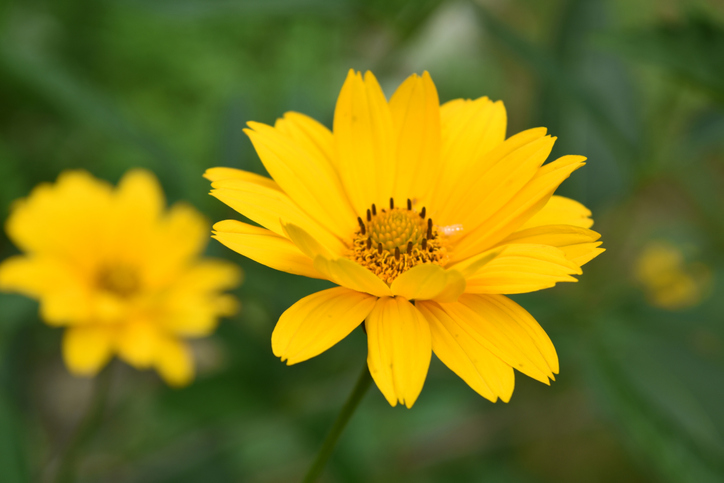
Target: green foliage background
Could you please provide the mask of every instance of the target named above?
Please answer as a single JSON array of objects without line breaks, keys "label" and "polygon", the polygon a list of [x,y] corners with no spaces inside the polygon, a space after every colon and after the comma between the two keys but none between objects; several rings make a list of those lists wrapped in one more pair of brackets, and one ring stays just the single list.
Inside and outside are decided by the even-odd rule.
[{"label": "green foliage background", "polygon": [[[323,479],[328,482],[724,482],[724,320],[724,9],[718,1],[592,0],[449,0],[394,1],[390,0],[6,0],[0,3],[0,220],[7,216],[11,202],[68,168],[83,168],[115,183],[129,167],[145,166],[159,175],[170,202],[187,199],[214,221],[239,216],[210,196],[202,172],[210,166],[231,166],[263,173],[263,168],[241,128],[248,119],[271,123],[289,109],[308,113],[330,126],[336,98],[348,68],[375,71],[388,95],[409,73],[430,70],[443,101],[458,97],[503,99],[508,109],[509,134],[541,124],[559,138],[552,156],[581,153],[590,159],[559,191],[590,206],[608,252],[586,266],[580,282],[516,298],[543,324],[559,351],[562,372],[550,388],[518,374],[512,402],[492,404],[478,396],[435,358],[420,398],[413,409],[391,408],[373,387],[342,438]],[[269,336],[279,315],[296,300],[326,284],[280,273],[245,259],[212,241],[207,252],[242,265],[247,278],[237,293],[244,307],[237,317],[223,321],[216,335],[197,344],[200,374],[193,386],[170,390],[152,373],[140,373],[115,363],[112,392],[103,424],[81,454],[78,482],[298,482],[367,357],[364,334],[359,330],[324,355],[289,368],[272,355]],[[37,317],[37,304],[18,295],[0,294],[0,482],[48,481],[58,455],[88,403],[92,384],[67,375],[59,356],[60,330],[47,327]],[[645,242],[662,238],[688,248],[687,254],[709,266],[715,275],[711,296],[695,308],[674,312],[652,308],[632,276],[632,265]],[[0,260],[17,252],[4,234],[0,236]]]}]

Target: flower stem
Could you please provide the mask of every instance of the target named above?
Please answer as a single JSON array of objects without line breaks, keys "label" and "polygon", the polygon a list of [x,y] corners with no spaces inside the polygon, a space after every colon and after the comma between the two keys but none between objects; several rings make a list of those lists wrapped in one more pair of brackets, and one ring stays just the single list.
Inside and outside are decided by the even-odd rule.
[{"label": "flower stem", "polygon": [[365,360],[363,369],[352,391],[337,417],[314,461],[310,467],[302,483],[313,483],[320,475],[333,451],[337,441],[371,384],[372,379]]},{"label": "flower stem", "polygon": [[60,455],[54,482],[61,483],[71,482],[75,480],[75,474],[78,456],[86,443],[94,434],[102,422],[103,414],[111,384],[111,364],[107,365],[95,378],[92,395],[85,413],[77,425],[66,446]]}]

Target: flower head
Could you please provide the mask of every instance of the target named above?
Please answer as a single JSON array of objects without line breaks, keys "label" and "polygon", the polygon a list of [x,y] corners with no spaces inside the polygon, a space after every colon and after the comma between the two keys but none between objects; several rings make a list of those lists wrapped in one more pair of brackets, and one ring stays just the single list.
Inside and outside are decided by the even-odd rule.
[{"label": "flower head", "polygon": [[591,230],[590,211],[576,201],[552,195],[560,183],[585,163],[582,156],[566,156],[544,165],[555,140],[541,128],[528,130],[506,139],[506,114],[502,103],[486,99],[450,101],[440,106],[434,84],[428,74],[410,76],[387,101],[374,75],[350,72],[338,98],[332,132],[309,117],[291,111],[271,126],[251,121],[246,131],[272,179],[239,170],[214,168],[207,171],[213,195],[261,226],[229,220],[216,223],[214,237],[231,249],[272,268],[309,277],[327,279],[340,286],[302,298],[282,315],[272,335],[272,351],[290,365],[314,357],[337,343],[365,320],[368,342],[368,364],[374,380],[390,404],[412,406],[422,388],[433,352],[477,392],[492,401],[510,399],[514,383],[513,368],[547,384],[559,370],[554,346],[538,323],[520,306],[503,295],[541,290],[562,281],[574,281],[582,265],[601,253],[599,235]]},{"label": "flower head", "polygon": [[651,241],[644,246],[634,266],[636,278],[645,290],[649,301],[654,306],[669,310],[677,310],[696,306],[707,296],[710,289],[712,276],[711,271],[707,266],[701,263],[687,263],[683,252],[673,244],[663,241]]},{"label": "flower head", "polygon": [[66,327],[63,339],[63,357],[70,371],[79,375],[94,375],[115,354],[137,368],[154,367],[170,385],[184,385],[193,378],[193,361],[186,338],[204,336],[213,331],[219,316],[232,314],[236,309],[236,299],[220,292],[239,284],[240,272],[235,265],[219,260],[199,259],[207,238],[207,223],[193,207],[179,203],[166,212],[163,193],[154,176],[146,170],[132,170],[125,175],[116,189],[82,171],[63,172],[55,184],[40,184],[27,199],[16,201],[6,225],[7,235],[26,253],[5,260],[0,266],[0,289],[21,292],[40,301],[41,316],[49,325]]}]

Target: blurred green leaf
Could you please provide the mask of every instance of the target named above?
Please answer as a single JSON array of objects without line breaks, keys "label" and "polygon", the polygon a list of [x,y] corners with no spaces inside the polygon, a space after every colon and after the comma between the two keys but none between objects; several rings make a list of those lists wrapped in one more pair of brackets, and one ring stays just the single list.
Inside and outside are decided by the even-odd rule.
[{"label": "blurred green leaf", "polygon": [[648,28],[608,35],[601,39],[602,44],[633,60],[656,65],[684,82],[700,89],[710,95],[720,103],[724,103],[724,27],[711,17],[700,14],[691,14],[680,21],[656,25]]},{"label": "blurred green leaf", "polygon": [[485,31],[503,45],[536,74],[536,78],[552,89],[561,98],[570,100],[576,103],[587,113],[618,151],[628,159],[632,158],[639,151],[635,142],[628,133],[624,132],[611,117],[601,99],[591,93],[571,75],[566,66],[560,63],[545,50],[521,36],[489,12],[486,8],[478,6],[478,16]]},{"label": "blurred green leaf", "polygon": [[19,425],[19,420],[17,412],[15,412],[6,399],[4,394],[0,393],[0,479],[5,483],[19,483],[31,481],[30,480],[23,451],[25,445]]},{"label": "blurred green leaf", "polygon": [[598,326],[597,335],[584,356],[591,384],[599,401],[620,424],[635,454],[639,454],[664,481],[683,483],[693,482],[714,483],[724,479],[721,437],[703,408],[686,385],[659,357],[671,357],[673,353],[651,350],[652,335],[638,334],[609,319]]}]

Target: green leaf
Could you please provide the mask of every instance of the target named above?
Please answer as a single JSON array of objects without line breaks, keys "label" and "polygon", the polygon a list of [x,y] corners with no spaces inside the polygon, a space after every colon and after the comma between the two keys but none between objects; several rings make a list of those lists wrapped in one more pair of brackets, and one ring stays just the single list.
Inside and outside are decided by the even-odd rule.
[{"label": "green leaf", "polygon": [[719,102],[724,102],[724,31],[724,27],[710,17],[692,13],[681,22],[661,24],[644,29],[620,33],[602,38],[602,44],[630,59],[656,65],[686,83],[700,89]]}]

